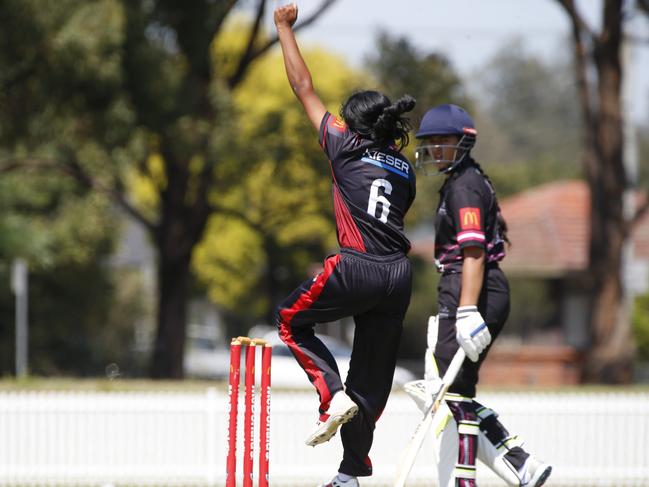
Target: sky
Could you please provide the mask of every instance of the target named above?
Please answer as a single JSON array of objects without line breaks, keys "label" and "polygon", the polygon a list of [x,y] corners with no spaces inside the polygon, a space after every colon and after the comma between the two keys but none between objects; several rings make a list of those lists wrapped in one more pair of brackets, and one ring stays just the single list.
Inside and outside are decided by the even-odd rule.
[{"label": "sky", "polygon": [[[302,46],[319,45],[341,55],[352,65],[359,65],[372,50],[376,33],[383,30],[395,35],[407,37],[412,44],[423,52],[440,51],[448,56],[460,74],[466,78],[480,74],[475,72],[507,43],[523,42],[527,51],[548,60],[558,57],[562,49],[571,50],[573,46],[567,41],[569,33],[569,19],[555,0],[339,0],[317,21],[299,34],[298,39]],[[631,50],[630,91],[633,100],[629,105],[633,120],[649,123],[649,41]],[[601,0],[578,0],[577,5],[593,29],[599,31]],[[301,18],[305,17],[319,5],[321,0],[297,0]],[[649,39],[649,22],[637,18],[631,25],[635,33]],[[290,2],[275,0],[270,5],[275,6]]]}]

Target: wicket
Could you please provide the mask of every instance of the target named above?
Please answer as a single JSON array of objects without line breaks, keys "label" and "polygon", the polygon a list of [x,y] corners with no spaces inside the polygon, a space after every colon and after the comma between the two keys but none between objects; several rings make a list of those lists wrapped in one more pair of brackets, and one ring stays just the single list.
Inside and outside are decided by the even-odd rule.
[{"label": "wicket", "polygon": [[228,453],[226,464],[226,487],[236,487],[237,437],[238,399],[239,393],[241,354],[242,346],[246,347],[245,362],[245,388],[243,479],[243,487],[253,487],[254,426],[255,382],[255,365],[256,347],[261,346],[261,381],[259,428],[259,487],[268,487],[269,481],[269,443],[270,421],[270,391],[272,346],[264,340],[255,338],[238,337],[232,339],[230,350],[229,401]]}]

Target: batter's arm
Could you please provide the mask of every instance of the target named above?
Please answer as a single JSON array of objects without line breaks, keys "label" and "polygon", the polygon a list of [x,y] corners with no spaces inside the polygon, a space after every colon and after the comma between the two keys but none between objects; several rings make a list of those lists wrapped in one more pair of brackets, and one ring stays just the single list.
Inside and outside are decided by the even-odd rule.
[{"label": "batter's arm", "polygon": [[473,306],[478,304],[478,300],[482,289],[484,275],[485,259],[485,252],[483,248],[470,246],[463,249],[463,257],[461,289],[459,307],[466,306]]}]

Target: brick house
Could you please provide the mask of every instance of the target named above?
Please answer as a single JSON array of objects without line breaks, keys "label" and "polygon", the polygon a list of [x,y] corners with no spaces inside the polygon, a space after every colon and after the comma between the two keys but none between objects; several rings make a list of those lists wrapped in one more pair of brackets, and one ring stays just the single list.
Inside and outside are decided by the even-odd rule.
[{"label": "brick house", "polygon": [[[509,228],[508,233],[512,246],[508,248],[502,267],[511,279],[533,279],[548,286],[556,311],[548,330],[537,333],[535,340],[518,342],[499,338],[481,370],[481,384],[530,384],[539,385],[572,384],[579,382],[580,372],[580,353],[590,345],[587,329],[589,308],[588,297],[584,291],[588,253],[589,219],[589,191],[586,182],[579,180],[553,182],[530,189],[500,201],[500,206]],[[625,281],[631,294],[647,293],[649,285],[649,212],[646,212],[634,228],[632,242],[633,257],[625,275]],[[413,252],[432,260],[434,235],[428,235],[413,240]],[[643,203],[644,197],[637,197],[638,204]]]}]

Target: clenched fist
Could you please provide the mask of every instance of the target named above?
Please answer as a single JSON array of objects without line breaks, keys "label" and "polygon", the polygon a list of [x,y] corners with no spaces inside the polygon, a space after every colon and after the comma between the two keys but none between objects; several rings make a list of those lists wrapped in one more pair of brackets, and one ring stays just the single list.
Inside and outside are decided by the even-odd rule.
[{"label": "clenched fist", "polygon": [[295,2],[284,6],[277,7],[274,12],[274,21],[276,26],[280,28],[280,25],[286,25],[290,27],[296,22],[298,14],[298,8]]}]

